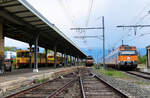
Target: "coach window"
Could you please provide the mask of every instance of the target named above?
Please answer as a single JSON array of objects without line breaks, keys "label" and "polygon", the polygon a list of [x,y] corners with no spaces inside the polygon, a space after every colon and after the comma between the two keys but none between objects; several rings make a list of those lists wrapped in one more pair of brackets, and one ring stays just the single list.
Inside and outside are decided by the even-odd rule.
[{"label": "coach window", "polygon": [[29,57],[29,52],[25,52],[24,55],[25,57]]},{"label": "coach window", "polygon": [[22,55],[22,53],[18,52],[17,55],[17,57],[21,57]]}]

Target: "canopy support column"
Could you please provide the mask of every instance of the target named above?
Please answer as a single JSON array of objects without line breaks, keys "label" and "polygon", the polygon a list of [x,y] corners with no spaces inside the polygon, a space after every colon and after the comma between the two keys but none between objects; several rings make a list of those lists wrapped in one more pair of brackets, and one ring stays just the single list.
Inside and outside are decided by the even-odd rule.
[{"label": "canopy support column", "polygon": [[70,66],[72,66],[72,56],[70,54]]},{"label": "canopy support column", "polygon": [[64,62],[63,53],[61,53],[61,54],[61,65],[62,67]]},{"label": "canopy support column", "polygon": [[54,46],[54,65],[55,69],[57,66],[56,67],[57,63],[56,65],[57,58],[56,54],[57,56],[57,51],[56,50],[57,48],[58,47]]},{"label": "canopy support column", "polygon": [[30,56],[29,60],[30,58],[29,63],[29,67],[32,68],[32,45],[33,44],[29,43],[29,58]]},{"label": "canopy support column", "polygon": [[3,73],[4,71],[4,42],[3,29],[3,25],[4,24],[0,23],[0,73]]},{"label": "canopy support column", "polygon": [[68,55],[66,55],[66,64],[68,67]]},{"label": "canopy support column", "polygon": [[79,57],[77,57],[77,66],[79,66]]},{"label": "canopy support column", "polygon": [[47,48],[45,48],[45,56],[46,66],[45,64],[46,68],[48,66],[48,62],[47,53]]},{"label": "canopy support column", "polygon": [[37,33],[37,35],[35,39],[34,48],[34,67],[33,72],[38,72],[38,43],[39,37],[39,33]]},{"label": "canopy support column", "polygon": [[64,67],[66,67],[66,53],[64,53]]}]

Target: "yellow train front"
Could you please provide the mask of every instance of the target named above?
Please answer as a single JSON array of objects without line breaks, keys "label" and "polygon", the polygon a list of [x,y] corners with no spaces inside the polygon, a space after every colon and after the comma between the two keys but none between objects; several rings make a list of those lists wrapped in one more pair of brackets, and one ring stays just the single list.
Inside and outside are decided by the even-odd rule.
[{"label": "yellow train front", "polygon": [[107,66],[120,69],[134,69],[136,68],[138,64],[137,62],[138,58],[138,54],[136,48],[137,47],[125,45],[121,45],[118,49],[114,51],[109,55],[106,57],[106,62]]}]

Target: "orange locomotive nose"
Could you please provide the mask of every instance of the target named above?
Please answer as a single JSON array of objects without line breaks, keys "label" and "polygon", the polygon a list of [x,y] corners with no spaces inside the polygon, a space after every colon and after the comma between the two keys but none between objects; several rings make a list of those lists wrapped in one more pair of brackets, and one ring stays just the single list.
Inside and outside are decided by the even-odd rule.
[{"label": "orange locomotive nose", "polygon": [[118,56],[118,60],[121,61],[137,61],[138,59],[138,57],[137,56],[133,56],[129,55],[131,56]]}]

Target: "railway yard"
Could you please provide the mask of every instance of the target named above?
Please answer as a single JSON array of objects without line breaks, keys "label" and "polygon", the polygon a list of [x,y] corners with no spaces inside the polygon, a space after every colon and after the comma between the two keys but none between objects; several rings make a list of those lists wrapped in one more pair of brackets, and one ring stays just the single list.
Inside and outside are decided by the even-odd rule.
[{"label": "railway yard", "polygon": [[[118,15],[124,12],[128,15],[130,11],[131,13],[136,12],[128,9],[129,0],[126,3],[120,0],[118,0],[120,6],[127,3],[127,7],[121,7],[129,10],[126,11],[116,11],[116,9],[111,9],[113,13],[107,16],[108,11],[102,17],[100,12],[97,17],[96,11],[91,14],[92,21],[89,21],[92,8],[100,10],[98,0],[87,0],[82,2],[77,0],[49,0],[45,1],[25,0],[0,0],[0,98],[150,98],[150,47],[144,42],[150,40],[142,38],[143,42],[135,43],[139,41],[128,41],[133,35],[129,33],[133,30],[136,37],[143,37],[145,33],[136,32],[138,30],[142,31],[146,27],[150,27],[150,25],[139,25],[141,21],[143,22],[150,12],[143,17],[140,17],[140,22],[137,22],[136,25],[118,25],[117,28],[129,28],[127,36],[121,35],[117,29],[105,30],[105,26],[112,27],[111,25],[117,23],[116,19],[113,19],[114,11]],[[115,42],[113,41],[122,36],[121,41],[117,41],[118,43],[122,42],[123,43],[110,46]],[[108,25],[108,19],[111,15],[111,20],[115,20],[115,23]],[[83,15],[79,12],[83,10],[87,10],[87,15]],[[92,33],[94,36],[89,34],[86,36],[87,33],[92,32],[87,30],[96,30]],[[93,27],[88,27],[90,22],[95,24]],[[102,29],[102,34],[98,35],[99,33],[98,29]],[[81,20],[85,20],[85,25],[84,27]],[[94,38],[94,40],[85,40],[88,38]],[[92,49],[88,49],[89,45],[94,47]],[[77,16],[73,15],[74,11],[77,12]],[[116,16],[122,18],[128,18],[124,16]],[[81,25],[75,26],[77,21]],[[97,20],[100,24],[97,28]],[[103,42],[99,44],[100,41],[95,40],[95,38]],[[125,19],[116,18],[120,21]],[[76,38],[81,39],[79,43]],[[131,6],[136,7],[132,3],[131,1]],[[15,48],[12,44],[18,45]],[[108,33],[106,32],[118,32],[116,33]],[[93,8],[94,4],[98,6]],[[73,6],[76,4],[81,6]],[[85,5],[89,5],[87,9]],[[79,11],[75,11],[79,7]],[[144,7],[143,11],[148,7]],[[104,5],[102,1],[102,0],[99,1]],[[103,10],[108,8],[103,7]],[[72,34],[74,30],[76,33]],[[47,13],[48,17],[44,14]],[[13,40],[12,43],[9,39]],[[117,7],[119,6],[113,5],[111,5]],[[147,36],[150,33],[146,33]],[[133,40],[135,40],[135,36]]]},{"label": "railway yard", "polygon": [[[91,67],[78,66],[78,67],[65,68],[51,69],[51,73],[46,73],[50,70],[41,69],[43,70],[38,74],[32,73],[32,71],[28,71],[28,75],[24,73],[18,76],[16,72],[14,75],[5,75],[6,79],[8,77],[11,79],[6,81],[0,81],[0,84],[5,84],[5,86],[1,87],[0,97],[5,98],[61,98],[112,98],[149,98],[150,88],[150,82],[149,78],[144,78],[147,76],[142,77],[143,75],[143,71],[141,75],[140,73],[142,72],[136,71],[132,71],[131,70],[129,74],[127,71],[119,71],[115,69],[110,69],[112,70],[124,73],[125,77],[121,78],[123,77],[111,76],[98,71],[100,70],[95,68]],[[130,74],[131,72],[138,73],[138,75],[136,75]],[[43,74],[45,75],[45,77],[40,75]],[[9,82],[13,82],[11,83],[9,85]],[[14,80],[15,78],[16,82]]]}]

